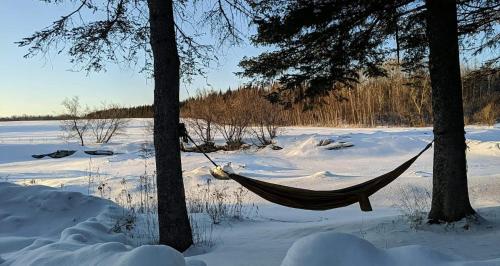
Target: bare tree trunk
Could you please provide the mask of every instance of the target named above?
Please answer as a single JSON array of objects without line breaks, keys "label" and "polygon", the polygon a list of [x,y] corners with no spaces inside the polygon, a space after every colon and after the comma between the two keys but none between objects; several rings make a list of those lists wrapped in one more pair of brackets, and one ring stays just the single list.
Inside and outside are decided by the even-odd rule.
[{"label": "bare tree trunk", "polygon": [[192,234],[186,208],[184,187],[182,176],[178,127],[179,121],[179,60],[176,42],[172,0],[147,0],[150,14],[150,39],[154,60],[154,77],[155,81],[154,98],[154,137],[157,178],[159,234],[160,244],[168,245],[182,252],[192,245]]},{"label": "bare tree trunk", "polygon": [[434,148],[433,185],[432,207],[429,216],[430,222],[453,222],[475,213],[470,204],[468,195],[466,157],[465,151],[466,147],[464,133],[464,124],[458,44],[456,0],[427,0],[427,29],[430,45],[429,63],[432,89],[432,101],[435,143]]}]

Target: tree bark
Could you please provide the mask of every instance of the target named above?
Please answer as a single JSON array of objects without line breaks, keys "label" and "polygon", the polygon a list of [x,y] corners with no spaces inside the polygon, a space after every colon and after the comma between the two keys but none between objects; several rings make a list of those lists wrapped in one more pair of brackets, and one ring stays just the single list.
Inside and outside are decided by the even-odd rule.
[{"label": "tree bark", "polygon": [[458,42],[456,0],[426,0],[427,14],[427,33],[429,40],[430,53],[429,58],[429,65],[432,89],[432,101],[435,145],[434,143],[433,188],[432,203],[429,218],[429,222],[451,222],[459,220],[475,213],[469,202],[467,180],[466,151],[463,110]]},{"label": "tree bark", "polygon": [[192,243],[192,232],[187,214],[181,164],[178,126],[179,122],[179,58],[177,49],[173,11],[173,0],[148,0],[150,28],[150,43],[152,48],[154,61],[154,79],[155,83],[154,94],[154,139],[156,163],[158,206],[159,238],[161,244],[170,246],[181,252],[189,248]]}]

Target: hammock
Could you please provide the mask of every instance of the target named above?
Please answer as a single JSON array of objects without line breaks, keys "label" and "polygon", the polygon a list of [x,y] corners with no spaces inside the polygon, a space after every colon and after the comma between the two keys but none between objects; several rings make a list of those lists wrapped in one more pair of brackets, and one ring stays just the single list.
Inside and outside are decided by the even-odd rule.
[{"label": "hammock", "polygon": [[[421,154],[431,147],[432,143],[430,143],[420,152],[415,156],[393,170],[380,176],[356,185],[342,189],[326,191],[320,191],[296,188],[257,180],[236,174],[232,173],[226,173],[228,177],[259,196],[271,202],[288,207],[309,210],[327,210],[347,206],[359,202],[362,211],[373,211],[368,197],[389,184],[406,171]],[[213,175],[219,175],[214,170]]]},{"label": "hammock", "polygon": [[[230,179],[235,181],[244,187],[261,197],[273,203],[288,207],[309,210],[327,210],[347,206],[358,202],[362,211],[373,211],[368,197],[389,184],[406,171],[414,162],[422,154],[432,146],[432,141],[422,150],[418,154],[391,171],[382,175],[353,186],[336,190],[321,191],[297,188],[257,180],[233,173],[229,173],[225,171],[212,160],[207,154],[203,153],[207,159],[211,161],[216,167],[211,173],[215,178],[222,179]],[[194,141],[188,136],[189,139],[196,145]]]}]

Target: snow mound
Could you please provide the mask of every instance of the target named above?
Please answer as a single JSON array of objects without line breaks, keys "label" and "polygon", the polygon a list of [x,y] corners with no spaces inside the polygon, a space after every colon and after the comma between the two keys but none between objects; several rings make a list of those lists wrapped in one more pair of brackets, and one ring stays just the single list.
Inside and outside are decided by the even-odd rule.
[{"label": "snow mound", "polygon": [[337,180],[341,180],[347,178],[348,178],[348,176],[338,175],[333,173],[329,171],[321,171],[305,177],[308,179],[322,179]]},{"label": "snow mound", "polygon": [[93,217],[97,217],[102,219],[106,219],[106,215],[119,208],[110,201],[94,197],[84,195],[80,193],[63,191],[54,188],[43,186],[22,186],[5,182],[0,182],[0,201],[2,204],[0,208],[0,237],[5,236],[12,236],[35,237],[39,236],[50,237],[57,236],[65,229],[78,223]]},{"label": "snow mound", "polygon": [[124,233],[117,233],[112,230],[112,226],[123,213],[121,208],[110,201],[74,192],[67,192],[44,186],[21,186],[14,184],[3,182],[0,185],[0,250],[0,264],[16,266],[37,265],[165,265],[173,266],[204,265],[199,261],[186,262],[182,254],[167,246],[153,245],[146,245],[135,247],[131,245],[132,241]]},{"label": "snow mound", "polygon": [[40,241],[36,241],[30,246],[16,253],[16,257],[6,260],[5,265],[20,265],[90,265],[125,265],[129,266],[138,265],[154,265],[185,266],[186,264],[183,255],[175,250],[167,246],[153,245],[146,245],[134,248],[121,243],[115,242],[88,244],[86,239],[75,233],[72,238],[51,243]]},{"label": "snow mound", "polygon": [[284,266],[327,266],[332,265],[339,266],[362,265],[380,266],[387,265],[403,265],[407,266],[416,265],[453,265],[457,266],[462,265],[500,265],[500,259],[485,261],[463,261],[458,258],[449,256],[418,245],[398,247],[385,250],[377,248],[367,241],[350,234],[331,232],[324,232],[311,235],[302,238],[296,241],[288,251],[281,265]]},{"label": "snow mound", "polygon": [[210,173],[210,167],[206,166],[202,166],[189,171],[185,171],[183,174],[184,179],[186,184],[191,185],[202,184],[206,184],[208,180],[213,180],[213,178],[211,174]]},{"label": "snow mound", "polygon": [[468,153],[472,153],[481,155],[496,156],[500,156],[500,141],[487,141],[471,140],[467,140],[468,152]]},{"label": "snow mound", "polygon": [[318,148],[317,143],[319,142],[317,136],[312,136],[304,140],[300,140],[290,148],[286,154],[286,155],[291,156],[306,156],[316,154],[318,153],[317,148]]},{"label": "snow mound", "polygon": [[313,135],[311,136],[300,136],[298,140],[291,144],[287,146],[288,147],[286,154],[288,156],[294,157],[296,156],[300,157],[320,155],[324,153],[320,150],[336,150],[353,147],[355,145],[351,142],[345,141],[335,140],[331,138],[325,138],[320,135]]}]

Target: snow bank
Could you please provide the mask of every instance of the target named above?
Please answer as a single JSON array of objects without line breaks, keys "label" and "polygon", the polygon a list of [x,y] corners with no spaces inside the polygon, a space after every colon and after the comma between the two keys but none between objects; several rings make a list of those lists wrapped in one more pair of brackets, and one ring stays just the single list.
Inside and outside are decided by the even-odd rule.
[{"label": "snow bank", "polygon": [[467,150],[469,154],[472,153],[481,155],[496,156],[500,156],[500,141],[484,141],[472,140],[468,140],[467,142],[468,150]]},{"label": "snow bank", "polygon": [[288,251],[281,265],[284,266],[324,266],[333,265],[337,266],[364,265],[380,266],[387,265],[457,265],[500,265],[500,259],[485,261],[462,261],[456,257],[451,257],[425,247],[416,245],[393,248],[385,250],[377,248],[369,242],[350,234],[331,232],[325,232],[306,236],[296,241]]},{"label": "snow bank", "polygon": [[[88,192],[89,172],[96,178],[92,190],[97,193],[96,183],[105,181],[112,190],[105,196],[115,200],[120,195],[123,179],[136,204],[139,198],[139,177],[147,170],[150,175],[154,170],[154,157],[146,160],[141,157],[144,144],[151,149],[152,135],[145,128],[146,120],[133,119],[124,134],[116,137],[108,144],[93,144],[93,139],[87,140],[91,146],[81,147],[74,140],[69,143],[62,139],[58,121],[0,122],[0,180],[28,184],[33,179],[34,183],[52,186],[58,189],[34,186],[28,187],[0,184],[0,265],[46,264],[75,265],[69,255],[81,260],[76,265],[125,263],[121,258],[132,262],[134,257],[141,260],[140,264],[165,264],[175,261],[167,249],[150,246],[134,249],[133,244],[139,241],[108,230],[122,212],[116,205],[108,201],[60,190]],[[384,254],[383,259],[393,261],[398,250],[405,259],[408,253],[413,254],[422,248],[407,245],[418,244],[446,254],[459,254],[468,260],[481,260],[499,258],[500,190],[500,123],[493,127],[467,127],[469,190],[472,205],[492,224],[492,228],[449,233],[448,229],[413,231],[398,216],[399,190],[408,186],[431,188],[432,181],[432,150],[427,151],[395,182],[369,198],[376,211],[362,214],[357,205],[321,212],[293,209],[271,204],[249,192],[244,203],[258,208],[258,215],[251,216],[252,220],[215,226],[207,231],[215,242],[216,246],[191,257],[203,260],[209,265],[223,266],[280,265],[293,242],[306,235],[327,230],[355,234],[362,229],[366,238],[378,248],[408,247],[397,249],[381,250],[375,249],[375,254]],[[432,128],[376,128],[368,129],[350,128],[286,127],[276,140],[283,150],[261,149],[253,148],[245,151],[217,152],[210,155],[220,165],[231,161],[237,172],[250,177],[288,186],[318,190],[331,190],[358,184],[370,178],[389,171],[421,150],[432,138]],[[209,172],[211,165],[201,153],[182,153],[185,187],[188,194],[199,193],[212,178]],[[31,154],[52,152],[58,149],[71,149],[79,151],[72,156],[61,159],[33,159]],[[316,145],[323,139],[352,142],[355,147],[331,151]],[[91,157],[83,153],[84,149],[110,149],[118,154],[108,157]],[[230,191],[240,186],[237,182],[216,180],[209,185]],[[328,255],[347,253],[350,248],[332,246],[326,248]],[[186,264],[200,266],[205,263],[186,258]],[[364,254],[355,247],[351,258]],[[149,252],[155,252],[150,261],[143,258]],[[445,257],[444,261],[456,264],[455,260]],[[222,143],[223,139],[217,134],[216,143]]]},{"label": "snow bank", "polygon": [[204,265],[202,261],[193,261],[187,264],[182,254],[167,246],[153,245],[146,245],[138,247],[133,247],[130,240],[125,234],[112,232],[111,228],[120,216],[122,210],[110,201],[73,192],[67,192],[43,186],[21,186],[5,182],[0,184],[0,265],[56,265],[60,266],[67,265],[167,265],[171,266]]}]

